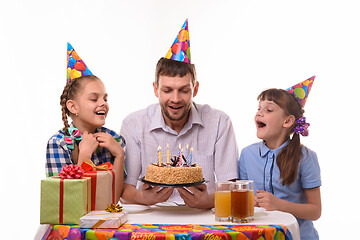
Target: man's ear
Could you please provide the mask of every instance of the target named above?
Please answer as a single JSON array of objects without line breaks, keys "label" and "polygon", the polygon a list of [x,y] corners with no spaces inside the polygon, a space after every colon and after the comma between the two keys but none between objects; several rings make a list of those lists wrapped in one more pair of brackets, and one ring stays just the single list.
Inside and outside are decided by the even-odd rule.
[{"label": "man's ear", "polygon": [[197,95],[199,87],[199,83],[197,80],[195,87],[194,86],[193,97],[195,97]]},{"label": "man's ear", "polygon": [[158,98],[159,97],[158,90],[158,89],[155,82],[153,82],[153,87],[155,96]]},{"label": "man's ear", "polygon": [[294,115],[290,115],[287,117],[286,118],[283,125],[284,128],[289,128],[294,124],[295,120],[295,116]]},{"label": "man's ear", "polygon": [[75,101],[73,100],[69,100],[66,102],[66,106],[70,113],[71,113],[75,115],[78,113],[78,107]]}]

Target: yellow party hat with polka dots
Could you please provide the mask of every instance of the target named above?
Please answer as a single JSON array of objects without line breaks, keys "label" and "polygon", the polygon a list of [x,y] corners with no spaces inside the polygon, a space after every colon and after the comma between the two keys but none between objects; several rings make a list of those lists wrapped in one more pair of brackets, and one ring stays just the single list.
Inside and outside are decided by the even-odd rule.
[{"label": "yellow party hat with polka dots", "polygon": [[71,80],[82,76],[93,75],[91,71],[88,68],[85,63],[79,56],[76,52],[75,50],[70,43],[67,43],[67,82]]}]

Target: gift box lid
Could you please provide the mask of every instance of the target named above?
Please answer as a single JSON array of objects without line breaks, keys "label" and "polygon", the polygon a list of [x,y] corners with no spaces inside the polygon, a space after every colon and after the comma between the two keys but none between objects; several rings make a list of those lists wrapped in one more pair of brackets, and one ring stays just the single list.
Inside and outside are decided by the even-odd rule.
[{"label": "gift box lid", "polygon": [[104,210],[99,210],[101,211],[92,211],[79,219],[79,228],[117,228],[119,227],[127,221],[127,212],[125,211],[119,212],[115,212],[111,213]]}]

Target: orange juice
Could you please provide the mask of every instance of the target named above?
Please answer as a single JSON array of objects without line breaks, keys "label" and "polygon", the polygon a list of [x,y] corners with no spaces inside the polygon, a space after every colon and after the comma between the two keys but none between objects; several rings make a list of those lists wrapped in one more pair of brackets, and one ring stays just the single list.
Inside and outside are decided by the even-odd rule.
[{"label": "orange juice", "polygon": [[250,217],[253,217],[254,215],[254,192],[255,191],[251,190],[249,192],[249,209]]},{"label": "orange juice", "polygon": [[216,192],[215,193],[215,212],[216,220],[219,221],[223,220],[224,221],[228,221],[231,215],[231,192],[229,191],[218,191]]}]

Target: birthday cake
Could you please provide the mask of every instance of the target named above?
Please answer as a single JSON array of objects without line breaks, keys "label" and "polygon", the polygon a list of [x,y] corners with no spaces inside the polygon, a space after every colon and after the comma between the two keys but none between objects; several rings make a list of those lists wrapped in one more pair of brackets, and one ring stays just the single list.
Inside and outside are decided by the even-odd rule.
[{"label": "birthday cake", "polygon": [[154,183],[167,184],[187,184],[199,182],[203,181],[202,167],[200,165],[192,163],[187,161],[184,155],[174,156],[166,162],[158,161],[160,162],[150,164],[147,168],[146,173],[144,180]]}]

